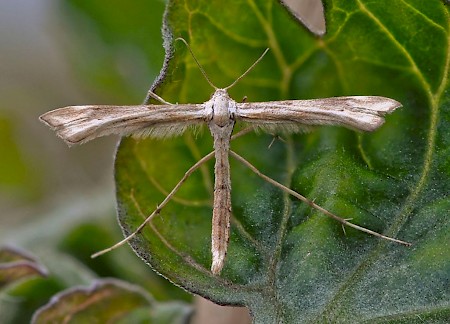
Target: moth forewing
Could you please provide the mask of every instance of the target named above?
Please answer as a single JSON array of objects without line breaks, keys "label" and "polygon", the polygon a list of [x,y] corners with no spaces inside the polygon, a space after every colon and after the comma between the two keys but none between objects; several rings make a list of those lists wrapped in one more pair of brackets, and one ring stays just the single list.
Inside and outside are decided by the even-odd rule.
[{"label": "moth forewing", "polygon": [[125,106],[94,105],[84,106],[70,106],[54,110],[40,116],[40,120],[44,122],[58,134],[68,145],[81,144],[98,137],[114,134],[123,135],[162,137],[177,135],[183,132],[188,126],[205,121],[205,114],[203,105],[199,104],[187,104],[185,105],[147,105]]},{"label": "moth forewing", "polygon": [[267,128],[272,131],[277,130],[292,132],[298,131],[304,129],[304,126],[323,125],[337,125],[346,127],[354,130],[367,131],[372,131],[380,127],[384,122],[383,116],[401,106],[401,104],[393,99],[376,96],[351,96],[349,97],[337,97],[320,99],[304,100],[294,100],[248,103],[238,103],[237,106],[236,118],[251,123],[263,128]]}]

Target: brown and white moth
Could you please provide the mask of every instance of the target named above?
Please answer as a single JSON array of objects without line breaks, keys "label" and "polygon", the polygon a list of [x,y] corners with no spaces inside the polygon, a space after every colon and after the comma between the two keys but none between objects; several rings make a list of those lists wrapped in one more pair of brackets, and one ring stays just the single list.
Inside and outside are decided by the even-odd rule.
[{"label": "brown and white moth", "polygon": [[[377,96],[358,96],[340,97],[306,100],[287,100],[279,101],[238,103],[229,96],[227,90],[233,86],[259,62],[267,51],[244,73],[228,87],[218,88],[211,83],[206,74],[194,56],[193,56],[204,76],[215,91],[209,100],[202,104],[170,104],[152,92],[148,94],[164,104],[157,105],[116,106],[102,105],[70,106],[54,110],[39,116],[41,120],[56,132],[68,145],[81,144],[98,137],[112,134],[125,135],[160,137],[179,135],[192,125],[207,124],[214,140],[215,174],[214,197],[212,223],[212,263],[211,270],[213,274],[220,274],[225,260],[230,232],[231,202],[231,186],[229,160],[229,154],[241,161],[265,179],[331,217],[345,224],[376,236],[410,246],[409,243],[387,237],[351,223],[333,214],[292,190],[263,175],[248,162],[234,152],[230,151],[230,141],[235,123],[244,122],[272,133],[281,131],[285,133],[301,131],[305,126],[316,125],[336,125],[359,131],[375,131],[385,122],[383,116],[399,108],[401,104],[393,99]],[[157,212],[153,212],[137,230],[115,246],[95,254],[96,256],[111,250],[127,241],[141,230],[144,226]],[[175,188],[164,201],[164,205],[174,195]],[[159,205],[158,211],[163,207]]]}]

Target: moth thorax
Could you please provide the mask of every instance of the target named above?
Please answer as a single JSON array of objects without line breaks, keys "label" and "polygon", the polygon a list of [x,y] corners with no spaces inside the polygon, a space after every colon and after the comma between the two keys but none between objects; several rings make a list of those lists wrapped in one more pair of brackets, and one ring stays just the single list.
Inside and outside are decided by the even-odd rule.
[{"label": "moth thorax", "polygon": [[212,118],[213,123],[220,127],[226,126],[234,122],[234,115],[236,111],[236,102],[230,98],[226,90],[222,89],[218,89],[214,94],[212,99],[213,101],[213,120]]}]

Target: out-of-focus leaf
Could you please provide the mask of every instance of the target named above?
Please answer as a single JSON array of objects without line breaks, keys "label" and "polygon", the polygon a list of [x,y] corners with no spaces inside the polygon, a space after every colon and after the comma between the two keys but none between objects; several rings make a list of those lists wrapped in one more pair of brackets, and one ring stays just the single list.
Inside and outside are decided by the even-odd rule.
[{"label": "out-of-focus leaf", "polygon": [[[326,1],[327,35],[320,40],[298,24],[282,6],[273,1],[253,0],[222,3],[211,1],[170,1],[166,14],[167,59],[162,82],[156,89],[167,101],[182,103],[206,102],[213,90],[206,82],[182,42],[172,45],[171,37],[184,37],[214,84],[220,87],[229,85],[251,65],[267,46],[271,51],[256,68],[229,92],[237,101],[247,95],[249,102],[283,99],[301,99],[342,95],[379,95],[391,97],[403,103],[404,108],[389,116],[385,125],[373,134],[358,134],[341,128],[323,127],[309,134],[287,137],[268,148],[272,135],[249,135],[232,143],[232,148],[244,156],[263,172],[302,193],[327,209],[360,225],[414,243],[412,248],[392,244],[350,229],[344,233],[340,225],[265,183],[241,165],[232,161],[233,224],[227,261],[221,276],[210,275],[211,202],[213,177],[211,163],[205,165],[186,182],[176,197],[131,244],[142,258],[171,281],[218,303],[244,305],[250,308],[256,322],[399,322],[424,316],[439,321],[449,321],[450,297],[449,201],[450,183],[450,102],[448,85],[450,20],[448,7],[440,0],[419,1],[349,0]],[[190,166],[213,148],[210,136],[206,131],[195,137],[189,132],[180,139],[164,141],[124,139],[116,156],[116,182],[120,220],[126,233],[130,233],[154,210]]]},{"label": "out-of-focus leaf", "polygon": [[48,275],[46,269],[44,268],[35,260],[24,252],[11,247],[4,247],[0,249],[0,289],[28,278],[37,277],[35,276],[45,277]]},{"label": "out-of-focus leaf", "polygon": [[[105,323],[109,322],[120,323],[126,323],[137,322],[156,323],[164,323],[156,316],[158,306],[146,292],[140,288],[118,280],[110,279],[98,281],[88,288],[82,288],[78,287],[67,290],[53,297],[49,303],[38,310],[34,316],[32,322],[37,324],[53,322],[54,323]],[[187,307],[177,303],[173,308],[173,314],[174,323],[181,320],[190,314]]]},{"label": "out-of-focus leaf", "polygon": [[[156,300],[161,301],[174,300],[172,299],[189,301],[193,296],[173,285],[163,278],[152,271],[135,256],[131,251],[123,249],[114,253],[110,253],[98,258],[92,259],[91,255],[100,250],[106,246],[110,246],[120,240],[119,230],[117,227],[117,223],[111,220],[111,222],[83,223],[75,227],[65,235],[63,241],[59,244],[59,248],[66,253],[76,258],[92,270],[101,277],[113,277],[137,284],[149,291]],[[113,222],[116,232],[111,229]]]},{"label": "out-of-focus leaf", "polygon": [[55,292],[53,282],[48,279],[48,271],[31,256],[24,251],[14,247],[2,247],[0,250],[0,323],[28,323],[31,317],[31,312],[43,304],[43,300],[49,297]]},{"label": "out-of-focus leaf", "polygon": [[0,295],[0,323],[29,323],[35,311],[44,304],[55,294],[65,288],[62,283],[52,276],[46,277],[48,278],[37,277],[23,281],[8,288],[5,293]]}]

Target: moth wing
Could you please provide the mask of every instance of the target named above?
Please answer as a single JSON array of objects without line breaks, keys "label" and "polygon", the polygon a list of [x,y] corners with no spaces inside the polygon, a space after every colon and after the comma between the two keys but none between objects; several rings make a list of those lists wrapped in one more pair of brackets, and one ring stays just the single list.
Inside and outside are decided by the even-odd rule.
[{"label": "moth wing", "polygon": [[141,137],[149,136],[156,137],[166,137],[180,134],[190,126],[201,123],[205,120],[205,110],[203,105],[199,104],[184,104],[182,105],[148,105],[126,106],[93,105],[81,106],[70,106],[54,110],[41,115],[39,118],[52,129],[69,145],[84,143],[95,138],[112,134],[125,135],[131,135]]},{"label": "moth wing", "polygon": [[237,103],[236,117],[246,122],[250,123],[269,131],[276,131],[297,132],[303,130],[308,126],[321,125],[334,125],[343,126],[350,129],[364,131],[373,131],[380,127],[384,122],[384,115],[390,113],[402,105],[398,102],[390,98],[375,96],[349,96],[307,100],[293,100],[266,102],[246,103]]}]

